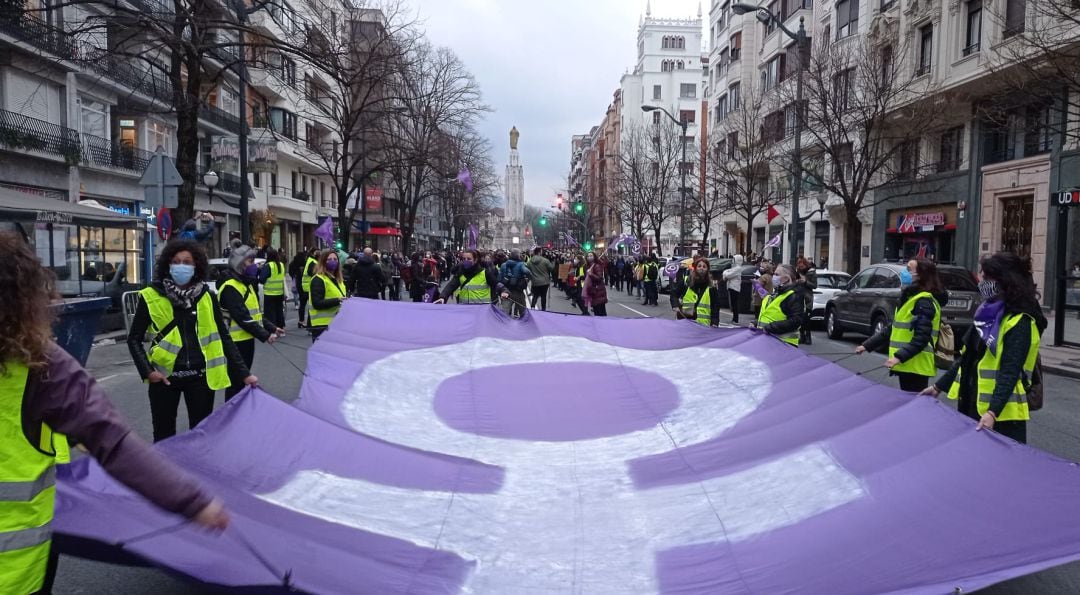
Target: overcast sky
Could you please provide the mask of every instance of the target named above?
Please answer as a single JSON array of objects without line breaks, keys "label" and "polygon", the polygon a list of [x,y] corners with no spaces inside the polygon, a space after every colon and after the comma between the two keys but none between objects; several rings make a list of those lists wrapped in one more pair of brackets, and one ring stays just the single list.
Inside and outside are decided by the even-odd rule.
[{"label": "overcast sky", "polygon": [[[645,0],[408,0],[417,12],[432,43],[453,49],[477,78],[487,104],[494,108],[481,125],[481,131],[493,141],[497,171],[502,177],[509,152],[509,130],[515,125],[520,132],[519,151],[524,166],[526,203],[549,207],[556,192],[564,189],[569,168],[571,137],[599,124],[623,73],[636,61],[636,39],[639,16],[645,12]],[[652,0],[653,17],[695,17],[697,12],[698,0]],[[709,2],[701,2],[706,21]]]}]

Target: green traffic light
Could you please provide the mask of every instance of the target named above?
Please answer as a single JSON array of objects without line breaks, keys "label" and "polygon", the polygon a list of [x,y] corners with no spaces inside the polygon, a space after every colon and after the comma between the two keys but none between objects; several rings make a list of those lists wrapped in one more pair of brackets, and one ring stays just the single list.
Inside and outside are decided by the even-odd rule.
[{"label": "green traffic light", "polygon": [[583,249],[587,251],[593,250],[592,249],[592,243],[588,242],[587,242],[583,245]]},{"label": "green traffic light", "polygon": [[584,211],[584,206],[583,202],[577,201],[574,206],[574,209],[576,213],[580,213]]},{"label": "green traffic light", "polygon": [[546,226],[547,224],[547,219],[546,217],[542,217],[541,219],[540,217],[539,224],[542,226]]}]

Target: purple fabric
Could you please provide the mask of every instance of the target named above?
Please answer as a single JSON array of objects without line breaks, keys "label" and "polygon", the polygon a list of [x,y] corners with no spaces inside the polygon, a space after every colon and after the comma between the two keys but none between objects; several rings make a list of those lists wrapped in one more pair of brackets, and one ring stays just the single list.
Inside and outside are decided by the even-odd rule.
[{"label": "purple fabric", "polygon": [[475,224],[470,224],[468,228],[468,243],[467,248],[474,250],[478,247],[478,230]]},{"label": "purple fabric", "polygon": [[991,352],[995,354],[1005,307],[1004,300],[991,300],[981,303],[974,316],[974,325],[981,338]]},{"label": "purple fabric", "polygon": [[321,239],[328,244],[333,244],[334,240],[333,219],[329,216],[320,224],[313,233],[316,237]]},{"label": "purple fabric", "polygon": [[[202,533],[163,513],[108,478],[94,462],[84,459],[61,471],[56,526],[68,551],[109,546],[203,581],[226,586],[283,585],[321,593],[593,592],[736,593],[921,593],[964,592],[1080,558],[1080,478],[1073,463],[984,431],[943,403],[879,385],[764,335],[661,320],[580,317],[532,311],[516,321],[494,308],[349,299],[327,332],[311,348],[299,401],[290,406],[257,390],[234,398],[195,430],[159,444],[157,448],[225,500],[235,523],[219,537]],[[270,495],[311,470],[348,480],[357,491],[379,485],[402,496],[343,521],[275,504]],[[623,556],[641,554],[651,587],[632,586],[617,573],[602,583],[551,583],[527,572],[505,589],[484,581],[504,563],[577,576],[619,566]],[[549,483],[529,483],[519,509],[498,498],[523,478],[513,463],[536,449],[534,473],[550,474]],[[846,481],[840,500],[809,512],[799,510],[802,498],[817,499],[813,482],[818,476]],[[478,547],[459,547],[461,523],[477,518]],[[387,426],[412,423],[418,414],[437,422],[428,432],[404,432]],[[424,378],[431,381],[427,411],[409,409]],[[437,547],[385,527],[435,531]],[[430,523],[417,515],[428,498],[435,498],[439,521]],[[617,446],[627,454],[595,467],[597,455]],[[617,539],[643,536],[645,547],[619,548]],[[622,515],[623,507],[651,494],[650,505]],[[687,505],[710,511],[706,516],[682,517]],[[339,488],[314,500],[350,495]],[[780,478],[763,471],[787,464]],[[826,492],[837,489],[831,481],[815,487]],[[552,526],[567,534],[543,536]],[[499,555],[484,559],[484,547]]]},{"label": "purple fabric", "polygon": [[466,168],[462,168],[457,176],[457,181],[461,183],[465,188],[468,193],[473,193],[473,181],[471,176],[471,172]]}]

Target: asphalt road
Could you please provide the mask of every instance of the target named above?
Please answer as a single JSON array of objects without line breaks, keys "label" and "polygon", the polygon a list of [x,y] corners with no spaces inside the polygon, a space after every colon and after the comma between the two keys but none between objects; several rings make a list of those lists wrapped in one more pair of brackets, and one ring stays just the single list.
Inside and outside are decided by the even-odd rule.
[{"label": "asphalt road", "polygon": [[[160,595],[201,592],[199,588],[157,569],[118,566],[62,556],[54,593],[126,594],[149,593]],[[1072,461],[1080,461],[1080,380],[1048,375],[1046,382],[1045,408],[1035,414],[1028,431],[1031,445]],[[106,342],[93,348],[88,367],[139,434],[149,440],[152,434],[146,389],[137,376],[124,342]],[[310,338],[295,327],[295,312],[289,312],[290,333],[276,346],[258,345],[253,372],[265,390],[287,401],[298,396]],[[882,366],[885,357],[876,353],[846,358],[858,343],[861,337],[853,335],[838,341],[830,340],[819,330],[813,335],[813,345],[801,347],[883,384],[898,386]],[[1023,595],[1047,593],[1080,593],[1080,566],[1078,562],[999,584],[982,592],[997,595]],[[643,306],[639,298],[609,289],[608,316],[628,318],[651,317],[674,319],[674,314],[668,304],[668,296],[661,294],[659,307]],[[553,287],[549,299],[549,311],[573,314],[578,310]],[[186,414],[181,406],[178,429],[187,427]],[[723,313],[721,322],[730,323],[730,315]],[[750,318],[744,315],[740,320],[744,325]]]}]

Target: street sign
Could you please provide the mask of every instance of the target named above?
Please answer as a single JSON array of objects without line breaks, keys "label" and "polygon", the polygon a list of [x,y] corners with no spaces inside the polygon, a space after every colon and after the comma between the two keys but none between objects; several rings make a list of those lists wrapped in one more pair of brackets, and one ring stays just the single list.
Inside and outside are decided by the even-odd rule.
[{"label": "street sign", "polygon": [[1080,190],[1071,190],[1069,191],[1059,192],[1054,194],[1055,203],[1059,206],[1065,207],[1072,206],[1080,206]]},{"label": "street sign", "polygon": [[175,166],[174,161],[159,149],[149,162],[139,182],[144,188],[144,201],[147,207],[161,207],[174,208],[178,206],[178,188],[184,182]]}]

